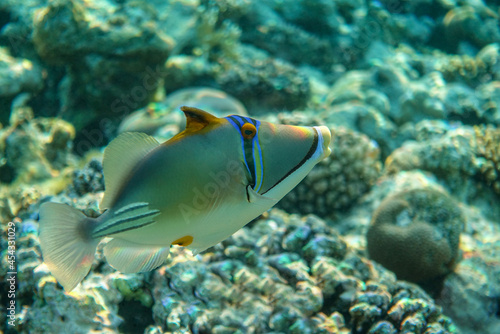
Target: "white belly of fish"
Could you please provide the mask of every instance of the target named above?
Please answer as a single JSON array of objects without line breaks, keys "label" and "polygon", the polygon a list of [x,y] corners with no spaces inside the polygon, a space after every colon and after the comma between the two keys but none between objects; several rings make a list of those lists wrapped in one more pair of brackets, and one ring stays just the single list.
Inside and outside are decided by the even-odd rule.
[{"label": "white belly of fish", "polygon": [[249,222],[271,208],[277,201],[265,198],[264,199],[251,203],[239,200],[226,201],[216,199],[209,204],[206,210],[197,210],[192,207],[179,207],[169,210],[155,217],[156,223],[144,227],[112,235],[113,238],[117,238],[136,243],[147,245],[168,247],[175,241],[190,235],[193,239],[192,243],[187,247],[196,254],[220,242],[230,236]]}]

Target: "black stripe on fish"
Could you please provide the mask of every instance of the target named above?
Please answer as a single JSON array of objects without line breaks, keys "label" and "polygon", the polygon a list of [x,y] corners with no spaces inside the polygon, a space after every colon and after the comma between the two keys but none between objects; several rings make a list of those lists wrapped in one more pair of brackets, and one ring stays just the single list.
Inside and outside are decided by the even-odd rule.
[{"label": "black stripe on fish", "polygon": [[308,152],[302,160],[271,187],[263,193],[261,194],[263,195],[269,191],[281,182],[298,169],[313,156],[317,149],[319,142],[319,137],[318,132],[315,127],[314,129],[313,127],[314,133],[314,137],[313,142]]},{"label": "black stripe on fish", "polygon": [[230,118],[233,122],[239,126],[240,130],[241,130],[242,125],[246,123],[250,123],[257,127],[257,120],[254,119],[249,117],[244,117],[236,115],[231,115],[226,117],[226,118]]},{"label": "black stripe on fish", "polygon": [[240,117],[235,115],[231,115],[231,116],[226,117],[229,118],[241,129],[242,123],[241,125],[242,120],[244,124],[246,122],[240,118],[242,117]]},{"label": "black stripe on fish", "polygon": [[[102,225],[98,227],[93,231],[92,235],[94,238],[101,237],[112,234],[117,233],[128,230],[132,228],[136,228],[136,226],[141,227],[146,225],[139,220],[146,218],[159,214],[161,212],[158,210],[151,210],[144,213],[115,220],[116,219],[111,219],[111,221],[107,224]],[[120,225],[125,225],[129,222],[133,222],[137,220],[137,224],[130,226],[123,226],[119,229]]]},{"label": "black stripe on fish", "polygon": [[244,156],[245,160],[247,163],[250,170],[250,177],[251,179],[249,183],[253,189],[255,186],[256,174],[254,157],[253,154],[253,139],[244,139],[243,137],[244,141]]},{"label": "black stripe on fish", "polygon": [[247,200],[250,204],[250,198],[249,187],[251,187],[251,185],[247,185],[246,188],[246,192]]},{"label": "black stripe on fish", "polygon": [[246,117],[245,120],[247,119],[251,121],[249,122],[254,125],[256,128],[257,126],[257,121],[255,119],[248,117]]},{"label": "black stripe on fish", "polygon": [[142,202],[138,202],[140,203],[133,203],[129,205],[125,206],[114,212],[114,215],[119,215],[138,209],[143,208],[148,206],[148,203]]},{"label": "black stripe on fish", "polygon": [[139,225],[137,225],[131,226],[118,231],[119,232],[112,232],[114,233],[123,232],[135,229],[141,228],[148,225],[152,224],[156,222],[155,220],[151,220]]}]

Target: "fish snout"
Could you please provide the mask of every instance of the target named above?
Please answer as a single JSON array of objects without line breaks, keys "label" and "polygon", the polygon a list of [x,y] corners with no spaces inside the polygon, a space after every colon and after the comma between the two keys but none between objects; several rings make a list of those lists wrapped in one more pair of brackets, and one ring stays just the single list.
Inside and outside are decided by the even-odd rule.
[{"label": "fish snout", "polygon": [[320,155],[319,160],[321,160],[327,157],[331,154],[330,144],[331,138],[331,133],[328,127],[324,126],[316,126],[315,128],[318,132],[321,138],[320,140],[321,150],[322,154]]}]

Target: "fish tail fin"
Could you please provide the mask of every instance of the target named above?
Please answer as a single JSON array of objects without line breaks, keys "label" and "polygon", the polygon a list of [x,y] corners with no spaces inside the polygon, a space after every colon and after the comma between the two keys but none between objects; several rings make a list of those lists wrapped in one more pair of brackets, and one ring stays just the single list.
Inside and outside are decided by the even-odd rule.
[{"label": "fish tail fin", "polygon": [[93,262],[96,249],[100,239],[93,238],[91,232],[96,223],[95,219],[87,217],[80,211],[65,204],[55,203],[44,203],[40,208],[39,234],[40,244],[44,261],[47,265],[53,275],[66,291],[71,291],[79,284],[88,273]]}]

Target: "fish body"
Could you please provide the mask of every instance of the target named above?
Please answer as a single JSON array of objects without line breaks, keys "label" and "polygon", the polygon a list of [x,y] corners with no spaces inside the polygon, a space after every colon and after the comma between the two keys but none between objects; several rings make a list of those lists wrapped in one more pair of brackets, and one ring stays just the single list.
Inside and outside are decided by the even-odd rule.
[{"label": "fish body", "polygon": [[106,147],[103,163],[106,191],[100,207],[107,210],[95,220],[66,205],[54,203],[43,204],[40,210],[40,239],[43,256],[50,270],[67,291],[72,290],[87,274],[93,260],[96,246],[104,237],[113,238],[104,246],[104,254],[111,266],[125,273],[139,272],[152,270],[165,262],[172,244],[188,247],[196,254],[222,241],[275,204],[308,174],[314,165],[329,154],[330,131],[325,127],[300,127],[273,124],[235,115],[219,118],[195,108],[182,107],[187,119],[186,130],[161,145],[153,138],[141,133],[123,133]]}]

